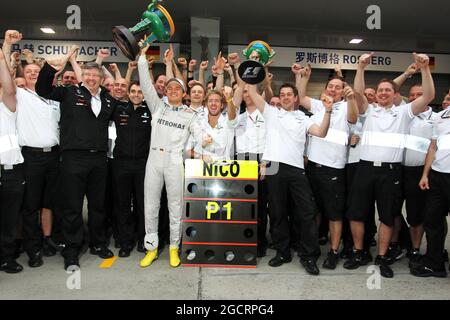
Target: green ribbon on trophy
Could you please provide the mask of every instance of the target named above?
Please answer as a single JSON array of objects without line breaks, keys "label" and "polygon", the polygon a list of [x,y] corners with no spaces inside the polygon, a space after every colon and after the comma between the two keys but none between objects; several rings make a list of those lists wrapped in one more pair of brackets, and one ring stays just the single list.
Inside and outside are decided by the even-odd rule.
[{"label": "green ribbon on trophy", "polygon": [[252,84],[257,84],[261,82],[265,79],[266,74],[265,67],[268,62],[275,56],[275,51],[265,42],[261,40],[257,40],[252,42],[251,42],[243,52],[244,55],[248,60],[245,61],[239,66],[238,73],[242,80],[247,83]]},{"label": "green ribbon on trophy", "polygon": [[141,21],[131,28],[127,28],[123,26],[117,26],[113,28],[113,39],[126,57],[134,61],[140,50],[139,41],[147,35],[147,39],[142,45],[145,46],[156,41],[163,42],[169,41],[175,31],[175,25],[169,13],[162,5],[158,4],[158,0],[153,0],[151,4],[148,6],[146,11],[142,14]]}]

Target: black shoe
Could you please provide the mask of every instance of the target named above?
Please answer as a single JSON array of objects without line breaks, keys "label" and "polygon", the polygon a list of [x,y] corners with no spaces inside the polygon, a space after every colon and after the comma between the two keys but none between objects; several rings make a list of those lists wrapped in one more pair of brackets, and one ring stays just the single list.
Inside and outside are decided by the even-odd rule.
[{"label": "black shoe", "polygon": [[315,260],[311,258],[300,258],[300,262],[308,273],[311,275],[319,275],[320,272]]},{"label": "black shoe", "polygon": [[400,247],[398,243],[391,243],[385,255],[386,259],[386,260],[389,264],[390,265],[397,261],[401,260],[405,255],[405,253]]},{"label": "black shoe", "polygon": [[268,265],[272,267],[278,267],[284,264],[284,263],[288,263],[292,261],[292,258],[290,257],[286,258],[282,256],[277,254],[276,256],[269,261]]},{"label": "black shoe", "polygon": [[342,259],[346,260],[351,258],[353,254],[353,249],[350,247],[344,247],[341,251],[339,255],[341,259]]},{"label": "black shoe", "polygon": [[261,245],[260,247],[258,244],[257,249],[257,257],[260,258],[266,256],[266,252],[267,250],[266,246]]},{"label": "black shoe", "polygon": [[44,237],[42,243],[42,247],[43,255],[47,257],[50,257],[56,255],[57,250],[56,249],[53,245],[50,240],[50,237]]},{"label": "black shoe", "polygon": [[134,246],[129,244],[125,244],[120,248],[118,256],[123,258],[125,257],[129,257],[131,252],[132,252]]},{"label": "black shoe", "polygon": [[43,265],[42,253],[39,251],[30,255],[29,258],[28,264],[31,268],[35,268],[39,267]]},{"label": "black shoe", "polygon": [[104,246],[94,246],[90,248],[90,253],[94,255],[96,255],[103,259],[108,259],[113,257],[114,256],[113,252],[109,250],[106,246],[102,245]]},{"label": "black shoe", "polygon": [[137,251],[141,253],[145,253],[146,251],[145,246],[144,248],[144,243],[143,241],[139,241],[137,247]]},{"label": "black shoe", "polygon": [[80,266],[78,257],[74,256],[70,256],[68,257],[64,257],[64,268],[67,272],[69,268],[71,269],[70,271],[74,271],[78,268],[79,270]]},{"label": "black shoe", "polygon": [[390,261],[387,260],[385,256],[382,256],[378,255],[375,260],[375,265],[379,266],[381,276],[387,278],[393,278],[394,274],[392,269],[390,268],[388,264]]},{"label": "black shoe", "polygon": [[420,253],[419,249],[412,249],[408,251],[406,255],[409,260],[409,263],[408,261],[409,268],[411,268],[417,264],[421,262],[422,255]]},{"label": "black shoe", "polygon": [[54,247],[58,252],[62,252],[63,251],[65,247],[65,243],[63,241],[51,239],[50,242],[50,243],[54,245]]},{"label": "black shoe", "polygon": [[424,259],[422,259],[422,263],[417,264],[412,266],[410,269],[410,273],[415,276],[420,277],[437,277],[442,278],[447,276],[447,271],[446,273],[445,267],[441,269],[432,268],[432,267],[428,265]]},{"label": "black shoe", "polygon": [[0,264],[0,271],[4,271],[4,272],[12,274],[21,272],[23,269],[22,265],[18,264],[15,260],[11,259],[12,260],[6,260],[1,263]]},{"label": "black shoe", "polygon": [[364,252],[361,250],[354,250],[353,253],[352,257],[344,263],[343,267],[346,269],[351,270],[359,268],[361,266],[367,265],[369,262],[368,254]]},{"label": "black shoe", "polygon": [[328,237],[327,236],[323,236],[319,238],[319,245],[322,245],[320,246],[326,245],[328,241]]},{"label": "black shoe", "polygon": [[323,264],[323,268],[334,270],[336,268],[338,260],[339,260],[339,255],[337,252],[337,251],[330,250],[330,251],[327,255],[327,257],[324,262]]}]

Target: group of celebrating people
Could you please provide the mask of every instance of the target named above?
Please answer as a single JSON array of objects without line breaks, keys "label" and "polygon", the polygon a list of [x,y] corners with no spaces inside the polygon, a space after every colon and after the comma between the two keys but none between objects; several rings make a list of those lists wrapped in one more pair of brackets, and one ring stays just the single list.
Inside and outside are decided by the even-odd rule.
[{"label": "group of celebrating people", "polygon": [[[410,240],[407,253],[411,275],[445,277],[447,217],[450,207],[450,92],[446,93],[441,111],[435,113],[429,105],[436,95],[427,55],[413,53],[413,62],[404,73],[394,80],[383,79],[373,88],[365,87],[364,72],[374,53],[362,55],[359,59],[353,88],[345,81],[339,69],[328,81],[318,100],[306,95],[312,68],[295,64],[291,67],[296,84],[284,83],[275,96],[272,87],[273,75],[268,72],[262,85],[250,85],[242,81],[237,72],[240,62],[238,53],[230,53],[226,59],[220,52],[212,67],[212,81],[206,82],[205,75],[209,62],[199,63],[199,79],[193,79],[197,61],[179,58],[176,62],[172,46],[164,54],[165,74],[153,75],[153,60],[147,56],[148,46],[143,46],[136,62],[130,62],[127,74],[124,78],[116,64],[110,64],[111,73],[102,64],[109,54],[107,50],[99,50],[96,62],[77,62],[77,47],[73,47],[66,56],[45,61],[26,51],[24,63],[19,53],[11,53],[11,47],[23,38],[17,30],[7,30],[0,54],[1,103],[0,108],[0,269],[11,274],[24,270],[17,262],[16,238],[21,237],[30,267],[41,267],[44,256],[56,255],[56,248],[52,230],[62,230],[61,244],[64,267],[79,266],[79,258],[85,239],[83,224],[83,200],[87,197],[89,252],[104,259],[115,256],[107,245],[106,219],[109,209],[114,213],[111,221],[114,237],[119,247],[119,257],[128,257],[137,243],[137,250],[146,253],[139,265],[148,268],[157,258],[161,240],[158,227],[162,214],[168,214],[170,232],[169,262],[171,267],[180,266],[185,159],[194,158],[209,162],[237,159],[259,161],[258,200],[258,257],[265,257],[268,246],[267,225],[275,255],[268,263],[274,268],[292,261],[291,249],[296,248],[302,265],[309,274],[319,275],[317,261],[320,256],[319,225],[327,220],[331,246],[321,267],[335,270],[341,258],[345,269],[355,269],[373,261],[370,251],[376,205],[380,223],[377,255],[374,260],[383,277],[393,278],[392,264],[403,256],[398,241],[402,220],[402,208],[405,201]],[[421,72],[422,83],[413,85],[406,103],[399,94],[399,88],[411,75]],[[427,239],[426,251],[422,256],[420,249],[424,232]],[[137,68],[139,81],[131,81]],[[168,213],[160,207],[167,201]],[[162,189],[166,190],[167,199],[162,198]]]}]

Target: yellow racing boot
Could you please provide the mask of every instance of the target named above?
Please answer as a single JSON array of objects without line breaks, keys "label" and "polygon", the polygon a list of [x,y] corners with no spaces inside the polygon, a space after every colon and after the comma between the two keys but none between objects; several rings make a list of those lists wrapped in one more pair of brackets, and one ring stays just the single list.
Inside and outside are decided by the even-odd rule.
[{"label": "yellow racing boot", "polygon": [[158,251],[156,248],[155,250],[149,251],[148,250],[145,256],[140,262],[140,266],[143,268],[150,266],[154,260],[158,259]]},{"label": "yellow racing boot", "polygon": [[179,266],[181,262],[179,256],[179,248],[170,248],[169,257],[170,266],[174,268],[178,267]]}]

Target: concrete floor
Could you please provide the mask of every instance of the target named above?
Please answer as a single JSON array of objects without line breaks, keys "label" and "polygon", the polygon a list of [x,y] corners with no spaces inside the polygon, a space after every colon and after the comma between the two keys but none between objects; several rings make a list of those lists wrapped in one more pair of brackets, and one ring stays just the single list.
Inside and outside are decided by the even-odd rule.
[{"label": "concrete floor", "polygon": [[[267,251],[269,255],[259,260],[257,269],[250,270],[240,269],[180,268],[172,269],[168,263],[168,251],[166,247],[159,258],[150,268],[141,269],[138,264],[143,254],[134,251],[130,258],[118,258],[110,269],[100,269],[101,259],[88,253],[83,254],[80,260],[81,266],[81,289],[67,289],[67,282],[72,277],[63,270],[63,258],[59,255],[45,259],[45,264],[40,268],[32,269],[27,266],[27,259],[24,254],[18,260],[26,269],[18,274],[7,274],[0,271],[0,299],[62,299],[67,300],[88,299],[123,299],[194,300],[229,299],[248,300],[269,299],[273,300],[284,299],[292,300],[311,299],[366,299],[370,300],[415,299],[423,300],[434,299],[450,299],[450,276],[444,279],[432,278],[419,278],[410,276],[406,258],[398,262],[393,267],[395,274],[393,279],[380,278],[379,289],[368,289],[367,282],[372,273],[367,273],[367,266],[351,271],[343,269],[341,260],[337,269],[333,271],[321,269],[321,275],[317,277],[307,275],[297,260],[278,268],[271,268],[266,264],[275,253],[272,249]],[[445,246],[450,250],[450,236]],[[327,247],[322,247],[322,252],[327,252]],[[325,255],[319,260],[320,266]],[[119,249],[112,249],[117,254]],[[370,281],[376,285],[377,281]]]}]

